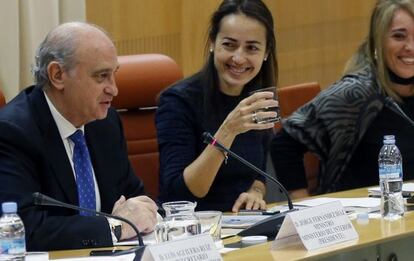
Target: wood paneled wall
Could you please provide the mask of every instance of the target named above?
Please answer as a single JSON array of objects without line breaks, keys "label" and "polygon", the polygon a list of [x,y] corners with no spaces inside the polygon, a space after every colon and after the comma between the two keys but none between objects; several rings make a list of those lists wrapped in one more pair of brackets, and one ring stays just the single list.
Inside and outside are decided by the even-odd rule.
[{"label": "wood paneled wall", "polygon": [[[279,87],[309,81],[319,81],[323,88],[334,82],[340,77],[347,60],[356,49],[367,33],[369,17],[376,0],[264,0],[273,14],[275,20],[277,39],[277,49],[279,64]],[[109,31],[113,37],[120,55],[142,53],[163,53],[169,55],[178,62],[187,76],[195,72],[203,65],[206,34],[209,18],[222,0],[86,0],[86,13],[88,21],[99,25]]]}]

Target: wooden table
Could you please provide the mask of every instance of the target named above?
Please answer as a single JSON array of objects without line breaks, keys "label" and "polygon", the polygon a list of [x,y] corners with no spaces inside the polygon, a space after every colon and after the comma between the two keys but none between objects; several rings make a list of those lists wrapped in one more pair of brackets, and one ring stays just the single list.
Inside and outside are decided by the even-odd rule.
[{"label": "wooden table", "polygon": [[[414,212],[407,212],[403,218],[399,220],[390,222],[382,219],[370,219],[369,223],[365,225],[359,225],[354,219],[352,222],[359,235],[359,239],[352,241],[314,251],[308,251],[302,246],[292,246],[277,250],[271,250],[271,242],[241,249],[223,255],[224,261],[237,260],[257,260],[261,261],[270,260],[359,260],[390,260],[390,255],[395,254],[399,260],[414,260]],[[363,197],[367,196],[367,188],[362,188],[341,192],[321,195],[318,197]],[[50,251],[50,259],[78,256],[89,256],[90,249],[86,250]],[[225,244],[239,240],[238,236],[224,240]]]},{"label": "wooden table", "polygon": [[[278,250],[271,250],[271,242],[255,246],[245,248],[223,255],[224,260],[258,260],[262,261],[267,260],[352,260],[393,260],[389,258],[394,253],[398,258],[398,260],[414,260],[414,212],[407,212],[403,218],[392,222],[381,219],[370,219],[369,223],[365,225],[359,225],[354,219],[352,222],[359,235],[359,239],[352,241],[314,251],[307,251],[304,246],[294,246],[288,247]],[[355,197],[367,197],[367,188],[362,188],[341,192],[321,195],[317,197],[336,197],[340,198]]]}]

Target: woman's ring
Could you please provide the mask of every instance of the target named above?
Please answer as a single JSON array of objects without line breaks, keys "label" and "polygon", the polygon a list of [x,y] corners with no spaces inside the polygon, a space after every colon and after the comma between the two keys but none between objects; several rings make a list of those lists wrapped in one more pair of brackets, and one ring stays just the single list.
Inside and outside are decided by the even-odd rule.
[{"label": "woman's ring", "polygon": [[258,118],[256,113],[255,111],[252,115],[252,121],[257,124],[258,122]]}]

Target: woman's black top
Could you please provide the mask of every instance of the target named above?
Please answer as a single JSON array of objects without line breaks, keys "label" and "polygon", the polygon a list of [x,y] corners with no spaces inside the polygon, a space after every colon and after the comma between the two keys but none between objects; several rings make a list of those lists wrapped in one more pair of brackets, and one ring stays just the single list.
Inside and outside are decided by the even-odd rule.
[{"label": "woman's black top", "polygon": [[[230,211],[235,201],[241,193],[247,191],[256,179],[264,181],[260,176],[234,159],[229,158],[226,164],[222,164],[214,181],[207,195],[202,198],[195,197],[189,190],[184,182],[183,171],[189,165],[199,156],[206,146],[203,142],[202,133],[208,130],[213,136],[228,113],[232,111],[244,97],[240,96],[230,96],[220,93],[220,103],[215,106],[222,106],[224,113],[217,121],[210,121],[203,108],[203,89],[199,80],[192,78],[180,82],[164,91],[160,97],[156,117],[156,124],[160,156],[160,187],[159,201],[163,202],[181,200],[198,201],[197,210],[213,210]],[[269,139],[268,132],[258,131],[249,131],[236,137],[230,149],[264,171],[266,164],[266,150]]]},{"label": "woman's black top", "polygon": [[[402,155],[403,161],[403,180],[409,180],[414,179],[414,127],[405,119],[391,110],[386,105],[374,121],[367,130],[352,156],[351,162],[338,183],[338,190],[345,190],[355,188],[375,185],[379,185],[378,160],[378,155],[383,143],[383,139],[384,135],[394,135],[396,139],[396,143]],[[277,154],[271,151],[275,166],[276,174],[281,182],[286,186],[288,190],[303,188],[307,186],[303,164],[303,153],[307,150],[305,146],[295,140],[291,137],[282,129],[275,137],[272,142],[272,146],[280,146]],[[399,105],[409,118],[414,119],[414,97],[406,97]],[[281,173],[284,175],[277,175]]]}]

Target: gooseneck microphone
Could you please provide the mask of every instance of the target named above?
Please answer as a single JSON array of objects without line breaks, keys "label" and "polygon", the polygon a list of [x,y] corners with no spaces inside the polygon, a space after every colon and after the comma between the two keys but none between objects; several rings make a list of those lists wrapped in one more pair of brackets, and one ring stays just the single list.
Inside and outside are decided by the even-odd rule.
[{"label": "gooseneck microphone", "polygon": [[265,235],[272,238],[276,236],[283,222],[284,218],[288,212],[295,211],[292,201],[285,187],[275,178],[258,168],[223,145],[208,132],[204,132],[202,135],[204,143],[211,145],[226,153],[254,171],[265,178],[270,180],[276,184],[281,189],[287,200],[288,204],[289,211],[284,212],[274,215],[262,220],[238,233],[239,236],[261,235]]},{"label": "gooseneck microphone", "polygon": [[406,114],[400,107],[392,98],[388,96],[388,97],[385,98],[385,105],[391,109],[394,109],[398,111],[400,116],[410,123],[413,127],[414,125],[414,121],[409,117]]},{"label": "gooseneck microphone", "polygon": [[53,206],[67,208],[80,211],[78,210],[89,212],[97,215],[115,219],[120,220],[130,225],[135,232],[137,236],[139,247],[137,248],[130,249],[123,251],[117,252],[112,255],[118,255],[135,252],[137,257],[142,255],[145,247],[143,241],[142,237],[139,231],[135,225],[130,221],[124,218],[117,216],[98,211],[77,206],[62,202],[47,196],[38,192],[32,194],[34,200],[34,204],[40,206]]},{"label": "gooseneck microphone", "polygon": [[266,173],[249,162],[228,149],[218,141],[208,132],[205,132],[202,134],[204,143],[214,146],[225,152],[232,157],[236,159],[257,173],[266,178],[272,181],[277,184],[278,187],[280,188],[287,199],[289,209],[293,209],[293,204],[289,195],[286,189],[285,188],[277,179]]}]

